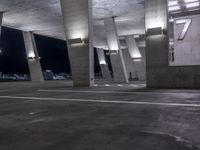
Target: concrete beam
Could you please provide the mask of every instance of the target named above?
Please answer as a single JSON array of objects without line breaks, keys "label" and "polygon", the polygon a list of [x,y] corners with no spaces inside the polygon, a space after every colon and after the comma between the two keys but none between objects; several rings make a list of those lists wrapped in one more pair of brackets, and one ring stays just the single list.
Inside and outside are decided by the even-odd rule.
[{"label": "concrete beam", "polygon": [[113,71],[114,81],[120,83],[128,83],[128,78],[126,69],[123,56],[122,50],[120,48],[120,44],[119,40],[115,23],[114,18],[105,18],[104,21],[105,28],[106,32],[106,36],[108,45],[110,52],[110,57]]},{"label": "concrete beam", "polygon": [[94,63],[93,36],[92,9],[92,0],[60,0],[61,4],[62,14],[64,22],[65,32],[68,45],[68,49],[70,62],[72,73],[72,77],[74,82],[74,86],[92,86],[94,83]]},{"label": "concrete beam", "polygon": [[97,53],[98,57],[101,70],[103,78],[106,79],[111,79],[111,76],[107,61],[106,60],[105,54],[103,49],[97,49]]},{"label": "concrete beam", "polygon": [[25,45],[26,52],[28,63],[31,79],[34,82],[43,82],[44,80],[44,79],[41,66],[40,61],[40,57],[39,57],[36,45],[34,36],[32,32],[23,32],[23,36]]}]

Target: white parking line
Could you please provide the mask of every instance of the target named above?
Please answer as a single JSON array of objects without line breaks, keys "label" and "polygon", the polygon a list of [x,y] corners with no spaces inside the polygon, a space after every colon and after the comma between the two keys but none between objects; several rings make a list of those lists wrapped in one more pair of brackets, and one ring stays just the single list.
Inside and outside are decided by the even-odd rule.
[{"label": "white parking line", "polygon": [[170,94],[179,95],[183,94],[186,95],[184,94],[191,95],[196,95],[200,96],[200,93],[184,93],[178,92],[180,93],[166,92],[139,92],[131,91],[133,92],[123,91],[125,92],[119,91],[89,91],[83,90],[85,91],[66,90],[51,90],[41,89],[36,90],[39,92],[50,92],[65,93],[88,93],[103,94],[149,94],[147,95],[152,94],[160,94],[158,95],[162,94],[166,95]]},{"label": "white parking line", "polygon": [[120,104],[125,104],[142,105],[152,105],[169,106],[173,106],[190,107],[200,107],[200,104],[190,104],[184,103],[186,104],[182,103],[164,103],[150,102],[134,101],[124,101],[104,100],[100,100],[84,99],[74,99],[60,98],[40,97],[29,97],[13,96],[0,96],[0,99],[6,98],[7,99],[18,99],[25,100],[23,99],[27,100],[48,101],[62,101],[79,102],[86,102],[99,103],[103,103]]}]

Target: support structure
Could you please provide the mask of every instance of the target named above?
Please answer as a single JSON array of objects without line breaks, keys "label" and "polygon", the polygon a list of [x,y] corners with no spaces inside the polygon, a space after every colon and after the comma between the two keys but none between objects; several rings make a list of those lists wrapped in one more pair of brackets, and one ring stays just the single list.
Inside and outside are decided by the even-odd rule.
[{"label": "support structure", "polygon": [[105,17],[104,22],[106,33],[107,41],[110,52],[110,57],[113,71],[114,81],[120,83],[128,83],[128,78],[126,69],[123,56],[122,51],[120,48],[120,44],[119,39],[117,33],[115,22],[113,17],[111,18],[106,18]]},{"label": "support structure", "polygon": [[3,19],[3,12],[0,12],[0,37],[1,35],[1,30]]},{"label": "support structure", "polygon": [[133,36],[131,35],[129,36],[128,36],[125,38],[126,42],[130,55],[132,59],[141,59],[142,57],[142,56],[139,49]]},{"label": "support structure", "polygon": [[44,79],[41,66],[40,61],[40,57],[39,57],[36,45],[34,36],[32,32],[25,32],[24,30],[23,35],[25,46],[26,52],[28,63],[31,79],[34,82],[43,82],[44,80]]},{"label": "support structure", "polygon": [[108,64],[106,60],[104,50],[102,49],[97,49],[97,53],[98,57],[101,70],[103,78],[106,79],[111,79],[111,75],[109,69]]},{"label": "support structure", "polygon": [[93,37],[92,10],[92,0],[60,0],[61,4],[62,14],[64,22],[65,31],[68,48],[69,57],[70,61],[71,68],[73,81],[74,82],[74,86],[92,86],[94,82],[94,62],[93,41]]},{"label": "support structure", "polygon": [[167,0],[145,0],[145,20],[147,36],[146,41],[146,47],[147,81],[147,87],[156,88],[200,88],[200,66],[184,66],[180,67],[178,66],[174,67],[170,67],[169,64],[168,53],[169,55],[169,47],[168,24],[168,10],[167,12],[168,5]]},{"label": "support structure", "polygon": [[[126,69],[129,70],[128,75],[129,73],[129,78],[132,79],[132,78],[136,78],[141,81],[147,80],[146,79],[146,66],[144,53],[143,55],[137,45],[136,41],[132,35],[130,35],[125,38],[128,49],[128,50],[130,57],[131,58],[127,59],[128,62],[128,60],[132,61],[126,65],[127,67],[132,66],[133,68]],[[126,50],[124,50],[124,57],[126,53]],[[134,65],[129,65],[132,64]]]}]

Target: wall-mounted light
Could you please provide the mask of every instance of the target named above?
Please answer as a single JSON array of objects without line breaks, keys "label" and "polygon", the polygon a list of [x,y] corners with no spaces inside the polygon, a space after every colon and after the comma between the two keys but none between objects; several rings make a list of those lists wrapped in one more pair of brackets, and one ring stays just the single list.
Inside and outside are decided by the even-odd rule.
[{"label": "wall-mounted light", "polygon": [[139,39],[140,38],[140,34],[135,34],[133,35],[136,40],[136,38]]},{"label": "wall-mounted light", "polygon": [[101,60],[100,63],[100,65],[106,65],[106,61],[105,60]]},{"label": "wall-mounted light", "polygon": [[80,44],[84,44],[89,42],[85,39],[77,38],[75,39],[68,39],[68,43],[71,45]]},{"label": "wall-mounted light", "polygon": [[200,6],[200,2],[191,2],[193,3],[188,3],[186,4],[186,8],[190,8],[199,7]]},{"label": "wall-mounted light", "polygon": [[36,57],[34,52],[30,52],[28,55],[27,59],[30,61],[33,61],[37,58]]},{"label": "wall-mounted light", "polygon": [[172,0],[174,1],[169,1],[168,4],[168,6],[171,6],[178,5],[178,1],[176,0]]},{"label": "wall-mounted light", "polygon": [[181,6],[180,5],[176,5],[175,6],[171,6],[167,9],[171,12],[172,11],[177,11],[181,9]]},{"label": "wall-mounted light", "polygon": [[70,45],[77,44],[78,44],[82,43],[82,39],[81,38],[77,38],[75,39],[69,39],[68,42]]},{"label": "wall-mounted light", "polygon": [[106,65],[107,64],[106,61],[105,54],[103,49],[97,49],[99,48],[96,49],[97,53],[100,66],[101,65]]},{"label": "wall-mounted light", "polygon": [[27,57],[27,60],[30,61],[35,61],[36,59],[40,60],[41,58],[42,57],[35,58],[37,57]]},{"label": "wall-mounted light", "polygon": [[196,2],[199,0],[184,0],[185,3]]},{"label": "wall-mounted light", "polygon": [[133,58],[133,61],[136,62],[141,62],[142,61],[142,57],[138,58]]},{"label": "wall-mounted light", "polygon": [[165,31],[160,27],[156,27],[158,28],[151,28],[147,30],[147,36],[158,35],[166,34],[165,33]]},{"label": "wall-mounted light", "polygon": [[111,50],[109,51],[110,55],[118,55],[118,50]]},{"label": "wall-mounted light", "polygon": [[39,57],[37,58],[34,52],[30,52],[28,55],[27,59],[29,60],[27,61],[35,61],[37,59],[42,59]]},{"label": "wall-mounted light", "polygon": [[170,17],[169,22],[172,23],[174,22],[174,18]]},{"label": "wall-mounted light", "polygon": [[30,52],[28,55],[28,57],[33,58],[35,58],[35,53],[34,52]]},{"label": "wall-mounted light", "polygon": [[27,60],[30,61],[35,61],[36,59],[36,57],[27,57]]}]

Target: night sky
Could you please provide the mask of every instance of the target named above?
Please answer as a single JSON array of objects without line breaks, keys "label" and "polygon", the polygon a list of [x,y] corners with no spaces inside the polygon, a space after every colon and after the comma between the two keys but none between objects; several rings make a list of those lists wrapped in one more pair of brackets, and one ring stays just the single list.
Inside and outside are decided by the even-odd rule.
[{"label": "night sky", "polygon": [[[2,34],[0,40],[0,49],[2,50],[2,54],[0,54],[0,72],[5,73],[29,73],[28,65],[27,63],[25,49],[22,33],[21,31],[8,28],[4,27],[2,27]],[[43,71],[48,70],[46,69],[51,70],[55,73],[59,73],[64,72],[69,73],[71,72],[68,55],[67,50],[66,42],[64,41],[46,37],[38,35],[35,35],[36,42],[39,54],[41,58],[41,62],[42,68]],[[96,50],[94,54],[95,58],[95,71],[97,74],[100,70]]]}]

